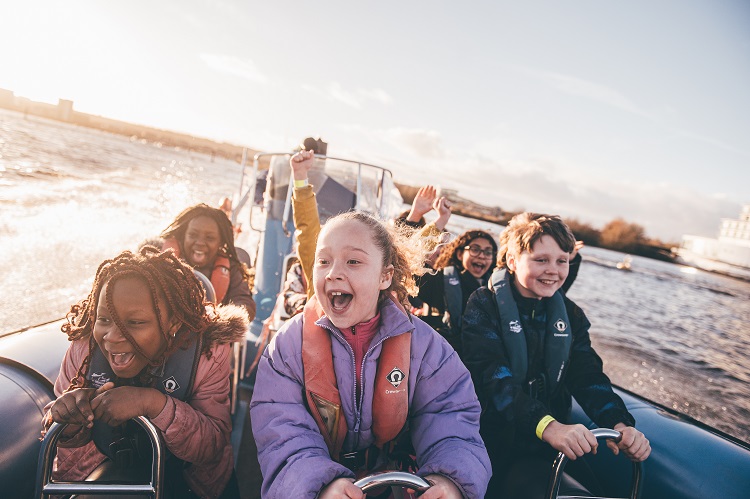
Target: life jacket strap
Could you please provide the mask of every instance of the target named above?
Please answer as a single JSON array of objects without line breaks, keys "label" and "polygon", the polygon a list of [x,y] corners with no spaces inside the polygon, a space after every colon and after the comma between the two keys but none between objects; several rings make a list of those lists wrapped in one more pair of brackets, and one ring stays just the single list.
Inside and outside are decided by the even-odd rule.
[{"label": "life jacket strap", "polygon": [[[209,278],[216,294],[216,303],[222,303],[229,288],[230,280],[230,261],[228,257],[220,253],[216,258],[212,272]],[[162,245],[162,251],[172,248],[174,255],[178,258],[182,258],[181,254],[180,245],[175,237],[164,238]]]},{"label": "life jacket strap", "polygon": [[[332,344],[330,333],[315,323],[324,313],[315,295],[306,304],[303,313],[303,341],[302,356],[306,399],[309,411],[315,420],[333,459],[338,461],[348,429],[342,406],[333,363]],[[373,396],[373,425],[374,445],[382,450],[387,443],[396,439],[404,428],[408,417],[408,384],[410,365],[411,331],[387,338],[383,343],[378,363]],[[393,300],[402,312],[406,313],[402,306]]]}]

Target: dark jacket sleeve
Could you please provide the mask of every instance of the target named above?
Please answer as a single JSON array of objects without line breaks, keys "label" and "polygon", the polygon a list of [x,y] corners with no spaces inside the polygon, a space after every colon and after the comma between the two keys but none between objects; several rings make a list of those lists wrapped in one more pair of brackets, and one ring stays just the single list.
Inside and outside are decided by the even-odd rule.
[{"label": "dark jacket sleeve", "polygon": [[470,296],[464,315],[462,327],[463,359],[471,373],[480,401],[490,420],[506,425],[513,425],[515,430],[521,434],[533,434],[540,419],[551,412],[542,403],[526,395],[514,381],[506,351],[499,335],[500,327],[500,316],[494,301],[494,296],[488,288],[480,288]]},{"label": "dark jacket sleeve", "polygon": [[427,273],[421,276],[415,276],[416,283],[419,289],[417,297],[424,302],[444,313],[445,308],[443,274],[442,270],[433,274]]},{"label": "dark jacket sleeve", "polygon": [[232,303],[236,305],[244,307],[247,311],[250,322],[255,318],[256,310],[256,305],[253,299],[248,283],[244,278],[240,266],[234,260],[230,264],[230,284],[222,304]]},{"label": "dark jacket sleeve", "polygon": [[570,261],[569,268],[569,272],[567,277],[565,281],[562,286],[562,289],[566,294],[570,288],[573,284],[577,277],[580,266],[582,259],[580,252]]},{"label": "dark jacket sleeve", "polygon": [[569,366],[565,376],[565,383],[570,392],[586,413],[598,426],[610,428],[620,422],[633,427],[636,423],[633,417],[628,411],[622,399],[613,391],[610,379],[603,373],[603,363],[601,359],[592,347],[589,332],[591,324],[580,307],[566,297],[566,306],[573,330],[573,341]]}]

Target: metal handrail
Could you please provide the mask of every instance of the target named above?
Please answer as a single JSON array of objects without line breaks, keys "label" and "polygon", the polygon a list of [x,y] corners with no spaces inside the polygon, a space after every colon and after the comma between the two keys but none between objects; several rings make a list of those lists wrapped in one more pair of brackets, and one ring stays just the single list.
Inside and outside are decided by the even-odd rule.
[{"label": "metal handrail", "polygon": [[[392,179],[393,177],[391,170],[383,167],[359,161],[316,154],[315,158],[357,165],[357,190],[356,194],[357,204],[356,208],[359,209],[360,205],[360,195],[362,188],[361,178],[363,166],[376,169],[382,173],[381,183],[387,173]],[[241,197],[237,204],[233,208],[233,213],[237,212],[243,208],[251,194],[251,189],[253,192],[256,181],[260,158],[271,156],[287,156],[291,157],[293,154],[289,152],[280,152],[278,153],[258,153],[253,156],[253,169],[252,182],[247,193],[240,193]],[[283,225],[285,228],[290,211],[291,197],[291,192],[288,192],[284,210]],[[250,228],[261,233],[261,228],[256,228],[252,226],[252,222],[250,222]],[[382,211],[382,204],[384,197],[381,197],[379,209]],[[251,219],[253,206],[255,204],[251,203]],[[242,179],[245,174],[243,168]],[[235,218],[232,222],[236,222]]]},{"label": "metal handrail", "polygon": [[366,492],[374,488],[387,486],[406,487],[421,493],[425,492],[431,485],[429,482],[418,476],[410,473],[399,471],[388,471],[367,476],[353,483],[364,492]]},{"label": "metal handrail", "polygon": [[[568,459],[561,451],[553,463],[553,472],[550,478],[547,494],[547,499],[572,499],[578,496],[558,496],[564,468],[567,463]],[[641,462],[633,462],[633,473],[630,499],[636,499],[640,496],[642,487],[642,466]],[[601,428],[596,428],[591,431],[597,439],[603,438],[619,440],[621,437],[621,433],[613,429]]]},{"label": "metal handrail", "polygon": [[150,439],[152,447],[152,460],[151,481],[147,484],[108,484],[82,481],[74,482],[52,482],[51,475],[57,442],[67,424],[53,423],[47,431],[40,448],[34,497],[40,499],[53,494],[107,494],[114,495],[137,494],[145,494],[151,496],[155,499],[162,499],[165,455],[161,438],[156,427],[143,415],[132,419],[145,430]]}]

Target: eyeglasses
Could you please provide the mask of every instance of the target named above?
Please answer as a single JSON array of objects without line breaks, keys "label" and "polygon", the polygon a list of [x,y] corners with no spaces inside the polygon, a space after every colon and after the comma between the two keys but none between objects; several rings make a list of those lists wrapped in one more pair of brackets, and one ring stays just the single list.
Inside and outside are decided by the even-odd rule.
[{"label": "eyeglasses", "polygon": [[492,258],[495,254],[494,250],[490,248],[484,250],[480,247],[475,245],[464,246],[464,249],[469,251],[470,255],[474,257],[478,257],[481,255],[488,258]]}]

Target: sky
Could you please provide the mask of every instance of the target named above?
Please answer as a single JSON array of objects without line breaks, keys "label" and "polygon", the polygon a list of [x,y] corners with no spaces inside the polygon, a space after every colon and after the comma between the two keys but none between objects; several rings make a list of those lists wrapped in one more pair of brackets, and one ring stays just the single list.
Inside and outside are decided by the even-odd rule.
[{"label": "sky", "polygon": [[457,190],[460,196],[503,209],[554,213],[599,227],[618,217],[643,226],[648,236],[676,243],[684,233],[716,237],[721,218],[737,218],[743,204],[750,203],[750,2],[743,0],[517,1],[412,1],[172,0],[0,0],[0,86],[24,97],[54,103],[58,98],[71,99],[78,111],[206,137],[271,152],[288,151],[308,135],[320,136],[329,143],[328,154],[390,167],[397,181],[414,185],[432,184]]}]

